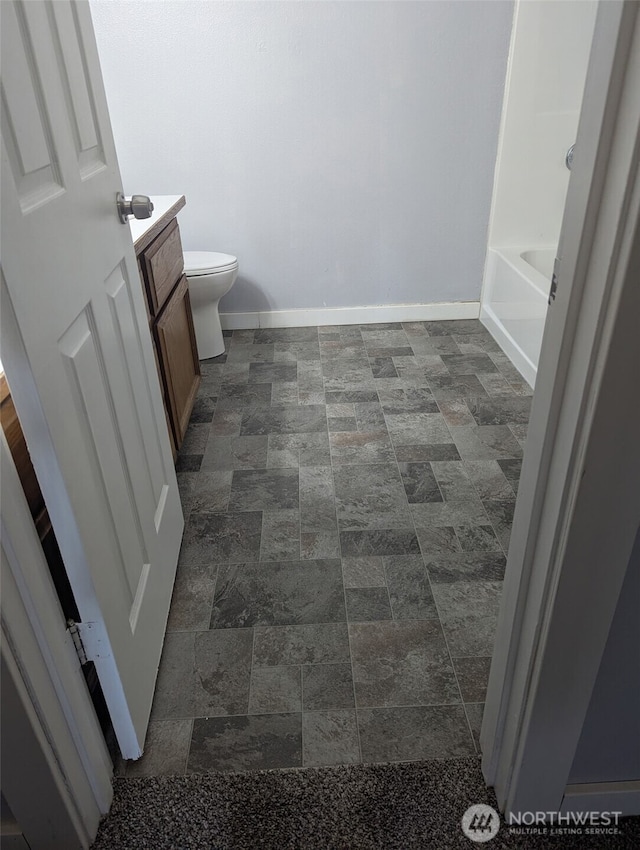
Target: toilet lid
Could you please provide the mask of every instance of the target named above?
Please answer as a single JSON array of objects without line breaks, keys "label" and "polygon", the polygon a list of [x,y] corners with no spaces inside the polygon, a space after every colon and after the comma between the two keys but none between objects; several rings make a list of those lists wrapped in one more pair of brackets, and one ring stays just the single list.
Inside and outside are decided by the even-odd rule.
[{"label": "toilet lid", "polygon": [[237,265],[237,258],[232,255],[222,253],[198,251],[187,251],[183,253],[184,261],[184,272],[187,276],[192,275],[202,275],[225,270],[233,267]]}]

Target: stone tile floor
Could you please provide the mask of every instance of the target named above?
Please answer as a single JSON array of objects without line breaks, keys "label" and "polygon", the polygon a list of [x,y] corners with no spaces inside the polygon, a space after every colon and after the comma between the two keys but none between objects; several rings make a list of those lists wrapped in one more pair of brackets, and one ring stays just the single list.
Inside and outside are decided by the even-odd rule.
[{"label": "stone tile floor", "polygon": [[126,776],[190,773],[467,756],[476,751],[532,391],[478,320],[461,321],[237,331],[227,334],[227,353],[203,364],[200,392],[177,463],[186,527],[145,752],[141,761],[126,763]]}]

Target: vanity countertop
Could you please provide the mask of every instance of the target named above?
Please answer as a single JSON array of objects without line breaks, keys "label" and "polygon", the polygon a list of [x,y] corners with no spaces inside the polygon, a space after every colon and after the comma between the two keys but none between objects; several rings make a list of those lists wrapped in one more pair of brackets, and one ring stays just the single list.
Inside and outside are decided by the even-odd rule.
[{"label": "vanity countertop", "polygon": [[179,210],[185,206],[186,202],[184,195],[164,195],[160,196],[150,196],[154,207],[153,215],[147,219],[129,219],[129,223],[136,253],[136,256],[151,243],[171,219],[175,217]]}]

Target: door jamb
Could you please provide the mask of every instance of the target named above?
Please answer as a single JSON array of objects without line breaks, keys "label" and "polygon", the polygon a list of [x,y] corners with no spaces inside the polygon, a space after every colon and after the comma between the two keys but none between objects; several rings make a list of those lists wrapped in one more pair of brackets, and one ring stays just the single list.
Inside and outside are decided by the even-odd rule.
[{"label": "door jamb", "polygon": [[[5,767],[3,774],[3,789],[8,802],[26,836],[35,829],[38,836],[44,822],[76,834],[76,846],[88,847],[96,832],[100,816],[108,811],[112,797],[112,765],[80,666],[80,662],[73,646],[19,478],[4,433],[0,432],[0,460],[2,468],[2,657],[4,671],[24,708],[24,721],[29,723],[33,758],[46,772],[51,789],[58,788],[56,802],[33,796],[33,784],[37,778],[26,775],[22,767],[11,781],[12,771]],[[3,727],[10,734],[10,715],[3,718]]]},{"label": "door jamb", "polygon": [[[576,149],[578,153],[569,187],[560,248],[560,287],[547,321],[516,510],[481,738],[485,779],[495,787],[501,808],[558,811],[625,571],[635,533],[627,511],[615,551],[619,559],[607,567],[608,587],[586,588],[572,604],[560,591],[576,576],[576,565],[568,558],[576,521],[586,522],[577,512],[591,479],[583,482],[590,432],[596,424],[597,406],[621,300],[633,282],[629,266],[640,213],[638,121],[640,98],[640,15],[636,2],[601,3],[598,11]],[[562,706],[563,736],[548,752],[544,746],[561,727],[560,716],[548,717],[536,745],[548,760],[545,777],[536,791],[530,780],[536,759],[529,749],[535,719],[546,696],[541,689],[553,651],[557,659],[576,651],[579,639],[579,676],[568,676],[554,699]],[[587,635],[563,632],[557,627],[563,614],[575,622],[575,608],[588,615]],[[620,504],[611,498],[608,513],[620,513]],[[520,795],[528,785],[527,799]]]}]

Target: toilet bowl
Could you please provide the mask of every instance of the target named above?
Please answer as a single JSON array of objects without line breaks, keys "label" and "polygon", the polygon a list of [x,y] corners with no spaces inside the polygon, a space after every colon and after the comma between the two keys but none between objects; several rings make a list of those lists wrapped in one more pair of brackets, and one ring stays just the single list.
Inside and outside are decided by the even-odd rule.
[{"label": "toilet bowl", "polygon": [[238,274],[238,262],[236,257],[222,253],[195,251],[186,251],[184,255],[184,272],[187,278],[199,359],[203,360],[218,356],[224,352],[225,348],[218,310],[219,301],[231,288]]}]

